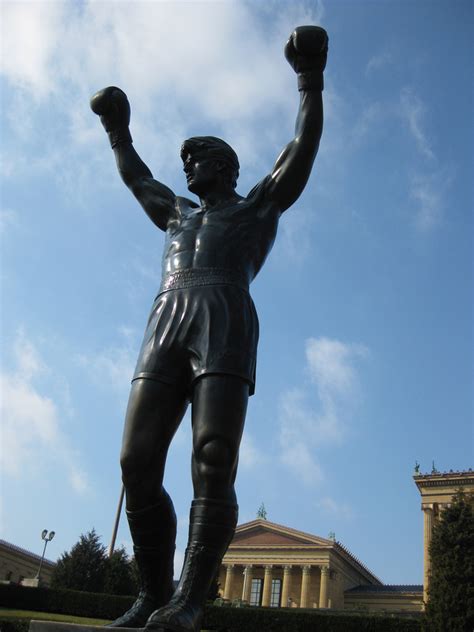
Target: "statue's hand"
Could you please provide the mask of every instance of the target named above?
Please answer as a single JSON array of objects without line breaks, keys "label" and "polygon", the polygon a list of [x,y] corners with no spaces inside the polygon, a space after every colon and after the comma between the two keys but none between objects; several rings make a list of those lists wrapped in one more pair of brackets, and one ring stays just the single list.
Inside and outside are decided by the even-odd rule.
[{"label": "statue's hand", "polygon": [[327,54],[328,50],[328,37],[326,32],[323,28],[315,26],[299,26],[291,33],[284,50],[286,58],[295,71],[299,76],[299,89],[322,89],[323,85],[322,74],[326,65]]},{"label": "statue's hand", "polygon": [[93,112],[100,116],[101,122],[108,134],[111,146],[114,148],[119,144],[133,142],[129,131],[130,115],[130,106],[126,94],[119,88],[112,86],[104,89],[98,92],[91,98],[90,105]]},{"label": "statue's hand", "polygon": [[99,91],[91,98],[90,105],[93,112],[100,116],[101,122],[108,133],[118,129],[128,128],[130,121],[130,106],[126,94],[119,88],[112,86]]}]

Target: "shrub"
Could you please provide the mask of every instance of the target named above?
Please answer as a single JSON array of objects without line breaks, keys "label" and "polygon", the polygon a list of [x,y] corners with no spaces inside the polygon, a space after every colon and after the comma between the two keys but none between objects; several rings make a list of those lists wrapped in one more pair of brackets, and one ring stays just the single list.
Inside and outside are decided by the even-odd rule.
[{"label": "shrub", "polygon": [[119,596],[76,591],[45,588],[34,588],[12,585],[0,585],[0,606],[24,610],[29,610],[45,612],[53,612],[61,614],[68,614],[86,617],[104,619],[115,619],[128,609],[134,601],[134,597]]},{"label": "shrub", "polygon": [[222,632],[311,632],[316,631],[321,632],[420,632],[420,621],[416,619],[377,615],[330,612],[314,610],[281,609],[265,608],[239,608],[207,606],[202,627],[206,629],[218,630]]},{"label": "shrub", "polygon": [[20,620],[16,620],[6,619],[0,618],[0,632],[28,632],[29,628],[29,621],[18,619]]},{"label": "shrub", "polygon": [[[235,608],[224,606],[207,606],[202,627],[206,629],[234,632],[327,632],[420,632],[420,619],[415,619],[384,615],[296,609],[257,608],[253,607]],[[11,585],[0,585],[0,606],[7,606],[13,608],[105,619],[115,619],[130,607],[133,602],[133,597],[114,596],[67,590],[59,590],[43,588],[33,588]],[[3,622],[0,626],[0,632],[28,632],[23,628],[3,628]]]},{"label": "shrub", "polygon": [[438,523],[434,526],[430,545],[431,573],[429,588],[429,597],[426,612],[426,629],[430,632],[471,632],[474,628],[474,497],[458,492],[453,498],[451,505],[444,510]]}]

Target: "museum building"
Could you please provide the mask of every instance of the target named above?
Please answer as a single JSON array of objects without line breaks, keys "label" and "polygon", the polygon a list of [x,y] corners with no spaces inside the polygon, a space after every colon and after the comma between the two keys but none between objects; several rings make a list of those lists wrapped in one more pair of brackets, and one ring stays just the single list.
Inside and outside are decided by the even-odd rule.
[{"label": "museum building", "polygon": [[424,549],[424,585],[385,585],[359,560],[339,542],[302,532],[261,518],[238,526],[233,539],[223,560],[218,579],[220,594],[225,602],[257,606],[348,609],[393,612],[421,612],[427,599],[430,570],[429,547],[433,527],[458,490],[462,489],[465,493],[474,493],[474,472],[470,470],[454,472],[438,472],[434,467],[430,474],[420,474],[418,465],[413,478],[420,492],[423,515]]},{"label": "museum building", "polygon": [[5,583],[11,583],[27,585],[37,585],[36,581],[30,581],[37,577],[38,571],[41,564],[41,584],[45,586],[49,586],[54,568],[56,563],[44,558],[42,564],[41,563],[41,556],[1,539],[0,540],[0,582]]},{"label": "museum building", "polygon": [[428,591],[431,568],[429,549],[433,527],[439,520],[443,512],[450,504],[454,495],[458,491],[474,495],[474,473],[472,469],[461,471],[438,472],[433,465],[431,474],[421,474],[418,465],[413,478],[421,496],[421,509],[423,513],[424,568],[423,578],[424,594],[424,602],[428,599]]},{"label": "museum building", "polygon": [[232,602],[239,600],[255,606],[317,608],[331,608],[342,609],[344,605],[344,591],[363,585],[382,586],[382,582],[363,564],[338,542],[305,533],[261,518],[238,526],[233,539],[224,557],[218,581],[222,589],[222,597]]},{"label": "museum building", "polygon": [[387,586],[339,542],[306,533],[262,519],[257,519],[237,527],[234,538],[223,560],[218,580],[223,601],[236,605],[245,604],[256,606],[306,608],[325,608],[395,612],[422,612],[422,586]]}]

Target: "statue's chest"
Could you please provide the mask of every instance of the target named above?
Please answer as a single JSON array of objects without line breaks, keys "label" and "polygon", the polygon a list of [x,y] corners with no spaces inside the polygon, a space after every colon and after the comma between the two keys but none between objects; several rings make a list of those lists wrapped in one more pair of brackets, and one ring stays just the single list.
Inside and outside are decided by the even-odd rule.
[{"label": "statue's chest", "polygon": [[193,241],[203,245],[207,244],[212,245],[217,241],[227,241],[245,233],[250,225],[248,214],[240,211],[240,209],[227,208],[225,209],[212,209],[205,212],[201,211],[194,211],[184,216],[172,232],[172,238],[183,243],[189,244]]}]

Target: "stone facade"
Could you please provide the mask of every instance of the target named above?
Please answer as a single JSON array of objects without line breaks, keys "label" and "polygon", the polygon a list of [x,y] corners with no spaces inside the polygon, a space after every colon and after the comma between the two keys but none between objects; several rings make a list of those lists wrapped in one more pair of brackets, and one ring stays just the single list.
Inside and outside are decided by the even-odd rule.
[{"label": "stone facade", "polygon": [[421,508],[423,512],[424,565],[423,581],[424,593],[424,601],[427,601],[431,565],[429,553],[429,548],[433,526],[439,518],[442,512],[451,502],[454,495],[457,491],[462,490],[466,493],[474,494],[474,473],[471,469],[464,471],[437,472],[434,468],[430,474],[422,474],[417,471],[413,477],[421,496]]},{"label": "stone facade", "polygon": [[[35,579],[40,565],[41,556],[30,552],[4,540],[0,540],[0,581],[33,586],[38,585],[38,583]],[[41,584],[47,587],[50,583],[55,563],[44,558],[41,573]]]},{"label": "stone facade", "polygon": [[340,543],[305,533],[261,519],[238,526],[233,540],[224,558],[218,579],[222,597],[231,602],[239,600],[254,605],[281,607],[319,608],[345,608],[345,592],[359,586],[382,586],[382,582]]},{"label": "stone facade", "polygon": [[398,613],[420,613],[423,608],[423,585],[384,585],[382,586],[361,586],[351,589],[345,593],[345,608],[353,610],[361,610],[373,612]]}]

